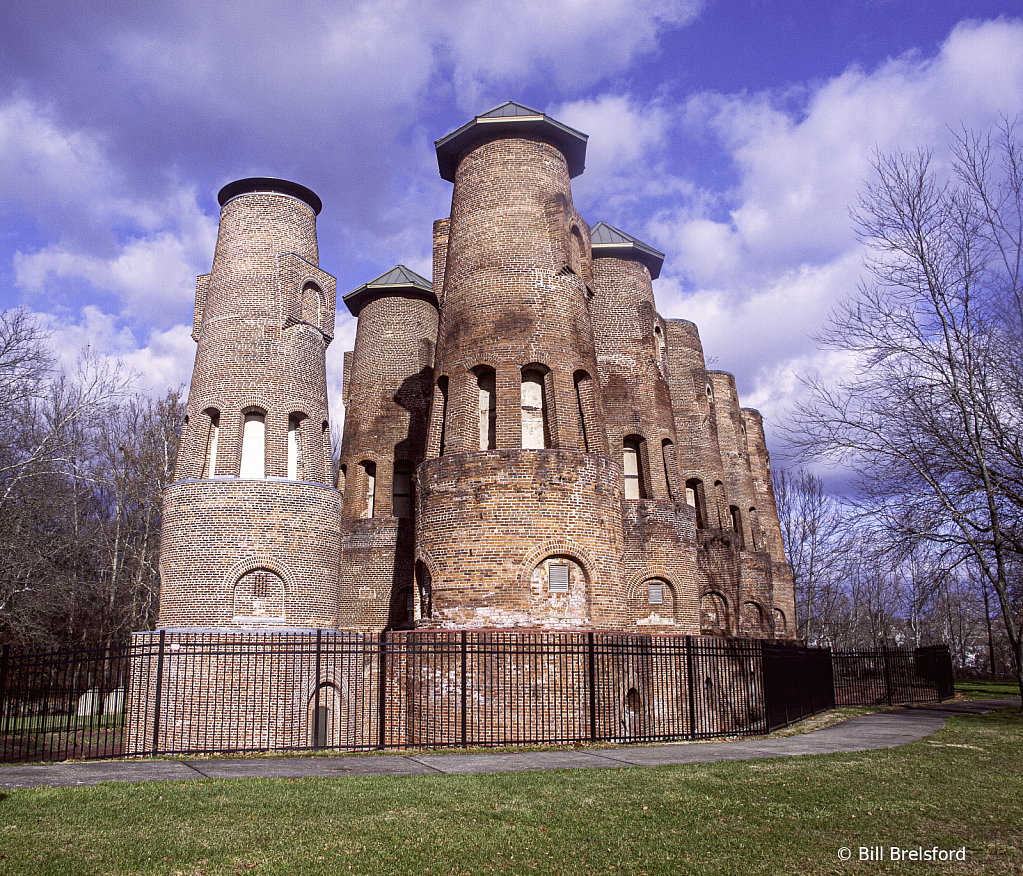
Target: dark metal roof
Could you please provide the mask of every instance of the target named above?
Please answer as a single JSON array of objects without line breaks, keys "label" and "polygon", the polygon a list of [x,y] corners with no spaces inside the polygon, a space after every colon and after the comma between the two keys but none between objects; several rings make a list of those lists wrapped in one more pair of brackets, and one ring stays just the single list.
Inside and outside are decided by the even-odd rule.
[{"label": "dark metal roof", "polygon": [[588,136],[559,122],[539,111],[512,101],[508,101],[476,117],[461,127],[435,142],[440,173],[443,179],[453,182],[458,160],[470,149],[488,140],[532,134],[541,137],[556,146],[565,156],[571,178],[580,175],[585,168],[585,153]]},{"label": "dark metal roof", "polygon": [[431,283],[421,276],[404,266],[399,264],[373,280],[344,295],[342,299],[352,315],[358,317],[362,309],[370,302],[384,296],[402,297],[427,301],[435,307],[439,306]]},{"label": "dark metal roof", "polygon": [[591,228],[591,249],[593,257],[618,257],[633,258],[642,262],[648,267],[652,279],[657,279],[664,261],[665,255],[652,247],[612,226],[602,221]]},{"label": "dark metal roof", "polygon": [[282,194],[299,199],[311,207],[316,215],[320,213],[322,206],[321,199],[310,189],[297,183],[286,180],[274,178],[259,177],[242,179],[229,183],[222,188],[218,195],[218,202],[222,208],[229,200],[244,194],[268,192]]}]

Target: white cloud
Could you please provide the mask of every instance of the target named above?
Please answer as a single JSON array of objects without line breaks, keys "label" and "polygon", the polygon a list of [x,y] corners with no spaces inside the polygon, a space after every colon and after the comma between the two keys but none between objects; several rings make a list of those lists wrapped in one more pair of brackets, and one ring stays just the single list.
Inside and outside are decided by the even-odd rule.
[{"label": "white cloud", "polygon": [[[791,110],[792,94],[696,95],[677,111],[680,122],[716,136],[738,173],[735,188],[722,196],[712,192],[660,211],[647,225],[648,239],[666,251],[665,278],[656,285],[661,311],[697,322],[708,354],[719,358],[717,366],[736,372],[744,404],[755,404],[776,421],[800,391],[794,374],[831,359],[815,352],[810,336],[822,325],[835,303],[853,292],[862,274],[862,254],[849,212],[870,172],[874,152],[935,147],[937,167],[942,165],[952,131],[964,125],[983,130],[998,121],[1000,111],[1013,116],[1023,110],[1023,22],[995,22],[959,24],[931,60],[913,55],[889,61],[871,72],[853,68],[808,93],[801,111]],[[657,156],[638,159],[653,165]]]}]

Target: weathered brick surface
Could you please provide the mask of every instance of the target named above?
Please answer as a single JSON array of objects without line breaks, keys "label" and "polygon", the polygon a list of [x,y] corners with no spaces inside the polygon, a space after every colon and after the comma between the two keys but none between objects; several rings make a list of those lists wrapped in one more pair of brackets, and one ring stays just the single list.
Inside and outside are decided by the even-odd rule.
[{"label": "weathered brick surface", "polygon": [[[301,199],[283,194],[256,190],[243,193],[224,204],[212,272],[198,283],[195,331],[198,346],[175,482],[165,490],[161,556],[161,626],[292,626],[333,627],[337,624],[341,494],[334,488],[329,442],[324,352],[334,330],[335,286],[333,278],[318,268],[314,209]],[[265,478],[239,478],[244,417],[252,411],[265,416]],[[289,473],[289,419],[298,420],[301,451]],[[210,470],[214,432],[216,447],[214,471]]]},{"label": "weathered brick surface", "polygon": [[[450,216],[434,223],[433,297],[419,287],[358,290],[356,349],[344,357],[346,418],[336,493],[323,437],[327,417],[324,351],[333,333],[334,280],[318,269],[314,209],[301,198],[251,190],[225,203],[213,270],[197,282],[195,334],[199,345],[178,472],[180,481],[168,490],[161,625],[247,625],[282,623],[363,631],[509,627],[792,636],[794,619],[791,571],[785,562],[760,414],[740,407],[732,375],[707,370],[697,327],[686,320],[664,320],[656,311],[648,253],[605,242],[593,250],[590,227],[573,206],[570,176],[581,171],[578,139],[567,138],[535,115],[521,125],[508,115],[463,137],[445,176],[454,182]],[[252,409],[266,413],[267,481],[239,480],[243,419]],[[302,417],[302,483],[288,482],[288,417]],[[625,498],[625,445],[638,449],[639,499]],[[220,415],[215,479],[207,461],[213,414]]]}]

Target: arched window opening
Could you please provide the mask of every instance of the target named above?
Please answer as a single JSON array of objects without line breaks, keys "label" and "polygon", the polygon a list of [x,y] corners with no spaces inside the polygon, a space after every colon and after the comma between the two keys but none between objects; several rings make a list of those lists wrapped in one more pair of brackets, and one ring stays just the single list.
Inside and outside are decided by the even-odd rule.
[{"label": "arched window opening", "polygon": [[420,613],[422,618],[432,618],[432,578],[428,567],[421,561],[417,561],[415,565],[415,574],[421,609]]},{"label": "arched window opening", "polygon": [[476,373],[479,401],[479,449],[483,451],[496,449],[496,374],[493,368],[481,367]]},{"label": "arched window opening", "polygon": [[654,330],[654,335],[657,348],[657,356],[658,366],[663,375],[666,371],[666,363],[667,355],[666,342],[662,331],[659,325],[655,325]]},{"label": "arched window opening", "polygon": [[786,618],[784,613],[781,609],[775,608],[773,610],[773,614],[776,636],[781,636],[786,634]]},{"label": "arched window opening", "polygon": [[686,500],[687,504],[694,508],[696,513],[696,527],[701,529],[706,528],[706,517],[703,498],[703,483],[698,479],[693,478],[686,481]]},{"label": "arched window opening", "polygon": [[449,379],[446,375],[438,378],[437,385],[439,395],[438,400],[440,412],[440,430],[438,455],[443,457],[445,450],[448,395]]},{"label": "arched window opening", "polygon": [[662,457],[668,498],[673,501],[677,500],[676,489],[678,471],[677,456],[675,447],[673,443],[669,438],[662,441]]},{"label": "arched window opening", "polygon": [[347,465],[340,465],[337,483],[337,489],[343,492],[346,490],[347,484]]},{"label": "arched window opening", "polygon": [[714,396],[712,383],[708,380],[705,387],[706,395],[709,401],[713,402]]},{"label": "arched window opening", "polygon": [[711,591],[702,597],[700,603],[700,615],[701,633],[705,635],[724,635],[728,633],[728,625],[727,604],[723,597]]},{"label": "arched window opening", "polygon": [[214,409],[210,409],[205,412],[209,419],[210,426],[207,437],[206,448],[202,478],[208,478],[215,477],[216,471],[220,424],[220,412]]},{"label": "arched window opening", "polygon": [[726,524],[723,516],[727,505],[723,482],[715,481],[715,488],[717,523],[718,528],[725,528]]},{"label": "arched window opening", "polygon": [[538,368],[533,367],[522,370],[521,387],[521,409],[522,447],[526,449],[543,449],[551,447],[551,439],[545,373]]},{"label": "arched window opening", "polygon": [[625,499],[641,499],[647,497],[643,478],[642,451],[643,440],[637,436],[629,436],[623,442],[623,470],[625,493]]},{"label": "arched window opening", "polygon": [[373,518],[375,510],[376,466],[372,461],[365,461],[359,464],[364,471],[364,480],[366,487],[366,498],[362,518]]},{"label": "arched window opening", "polygon": [[292,480],[304,479],[305,474],[303,461],[303,422],[306,418],[300,414],[292,414],[288,420],[287,462],[288,478]]},{"label": "arched window opening", "polygon": [[334,478],[334,454],[331,439],[329,421],[323,420],[321,426],[322,448],[324,464],[325,483],[331,483]]},{"label": "arched window opening", "polygon": [[278,623],[284,620],[284,581],[274,572],[263,567],[246,572],[235,584],[233,612],[235,618],[253,620],[273,621]]},{"label": "arched window opening", "polygon": [[305,285],[302,291],[302,307],[301,320],[322,329],[322,315],[325,308],[325,303],[323,293],[316,284],[310,282]]},{"label": "arched window opening", "polygon": [[407,518],[412,516],[412,467],[409,462],[396,462],[394,466],[393,481],[392,512],[394,517]]},{"label": "arched window opening", "polygon": [[729,516],[730,528],[737,534],[740,549],[744,549],[745,545],[742,524],[740,509],[734,505],[729,507]]},{"label": "arched window opening", "polygon": [[240,478],[265,479],[265,449],[266,441],[265,414],[258,412],[252,412],[244,414]]},{"label": "arched window opening", "polygon": [[740,629],[741,633],[749,635],[760,635],[763,631],[763,613],[760,607],[756,602],[748,601],[742,604],[740,616]]},{"label": "arched window opening", "polygon": [[585,452],[598,452],[593,442],[592,429],[595,417],[592,379],[586,371],[575,371],[574,378],[582,445]]},{"label": "arched window opening", "polygon": [[753,551],[763,550],[765,546],[763,543],[763,537],[759,530],[758,512],[754,506],[749,509],[749,521],[752,546],[751,547]]},{"label": "arched window opening", "polygon": [[569,238],[569,266],[576,275],[582,277],[584,260],[585,246],[580,229],[576,224],[571,227]]}]

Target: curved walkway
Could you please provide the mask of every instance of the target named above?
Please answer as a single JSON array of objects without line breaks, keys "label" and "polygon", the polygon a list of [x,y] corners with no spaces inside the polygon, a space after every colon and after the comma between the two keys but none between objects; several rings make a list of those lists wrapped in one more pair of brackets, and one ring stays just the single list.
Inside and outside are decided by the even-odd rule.
[{"label": "curved walkway", "polygon": [[916,741],[939,731],[953,714],[981,714],[999,708],[1020,707],[1019,697],[922,705],[856,717],[814,732],[786,737],[697,744],[634,745],[611,749],[449,754],[380,755],[357,757],[311,757],[108,761],[0,766],[0,790],[46,786],[82,786],[108,782],[132,782],[264,777],[269,778],[332,777],[363,775],[430,775],[479,774],[569,768],[616,768],[638,766],[656,766],[872,750],[893,747]]}]

